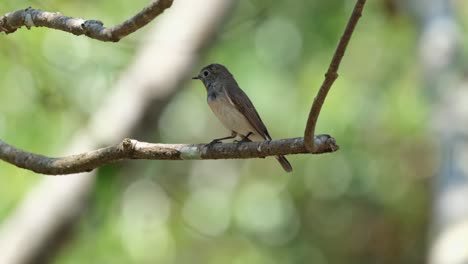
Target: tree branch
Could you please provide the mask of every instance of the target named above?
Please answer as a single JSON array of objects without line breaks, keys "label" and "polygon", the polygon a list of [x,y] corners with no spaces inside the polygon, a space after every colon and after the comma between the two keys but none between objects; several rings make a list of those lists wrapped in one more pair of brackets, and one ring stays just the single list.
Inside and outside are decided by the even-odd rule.
[{"label": "tree branch", "polygon": [[[239,143],[229,143],[209,145],[203,144],[158,144],[142,142],[131,139],[125,139],[119,144],[84,153],[60,158],[52,158],[28,152],[14,147],[0,140],[0,159],[19,167],[43,174],[56,175],[70,174],[84,172],[88,172],[103,165],[126,159],[171,160],[190,160],[223,159],[263,158],[269,156],[306,153],[310,153],[305,147],[303,138],[293,138],[270,141]],[[319,135],[315,137],[314,144],[316,147],[314,154],[333,152],[339,149],[334,138],[327,135]]]},{"label": "tree branch", "polygon": [[314,137],[316,124],[323,104],[330,89],[335,80],[338,78],[338,70],[348,44],[359,19],[361,16],[366,0],[357,0],[354,10],[350,18],[343,34],[339,42],[327,72],[325,75],[325,79],[320,88],[314,100],[311,108],[306,126],[304,137],[304,142],[307,149],[311,152],[313,152],[317,146],[314,146]]},{"label": "tree branch", "polygon": [[141,11],[131,18],[113,27],[107,28],[103,26],[103,22],[96,20],[86,20],[79,18],[75,18],[64,16],[59,13],[52,13],[43,11],[38,9],[28,8],[5,14],[6,15],[0,17],[0,32],[4,32],[7,34],[15,32],[19,28],[25,26],[29,29],[34,26],[39,27],[46,27],[64,31],[77,35],[85,35],[91,38],[103,41],[117,42],[124,37],[136,31],[146,25],[165,10],[172,5],[173,0],[154,0]]},{"label": "tree branch", "polygon": [[[136,50],[134,57],[112,87],[84,126],[75,132],[64,147],[63,153],[78,153],[117,142],[128,135],[132,135],[137,127],[145,127],[149,130],[157,124],[157,120],[162,114],[167,104],[182,88],[193,70],[193,66],[206,51],[232,12],[236,0],[204,0],[202,5],[199,1],[187,0],[176,0],[168,13],[158,19],[158,23],[151,23],[147,36],[142,36],[141,45]],[[97,178],[94,171],[66,177],[39,177],[37,184],[30,189],[9,215],[2,218],[0,225],[0,252],[2,264],[28,264],[53,262],[54,257],[61,253],[56,244],[62,244],[63,232],[73,226],[91,202],[90,196]],[[184,24],[179,23],[184,17]],[[148,120],[152,121],[150,126]]]}]

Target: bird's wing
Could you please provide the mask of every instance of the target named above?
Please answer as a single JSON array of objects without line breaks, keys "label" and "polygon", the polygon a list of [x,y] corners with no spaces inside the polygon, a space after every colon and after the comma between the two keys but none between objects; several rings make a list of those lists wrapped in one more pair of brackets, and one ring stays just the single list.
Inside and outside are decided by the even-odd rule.
[{"label": "bird's wing", "polygon": [[232,87],[224,87],[227,89],[224,89],[230,102],[246,117],[249,122],[259,135],[263,137],[267,140],[272,140],[268,132],[266,127],[260,117],[258,113],[253,104],[243,90],[238,87],[237,83],[233,83],[228,85]]}]

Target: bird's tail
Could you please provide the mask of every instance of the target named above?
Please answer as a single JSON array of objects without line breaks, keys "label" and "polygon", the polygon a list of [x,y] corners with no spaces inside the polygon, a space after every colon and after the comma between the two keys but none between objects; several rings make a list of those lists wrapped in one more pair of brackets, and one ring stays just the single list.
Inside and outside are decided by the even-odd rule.
[{"label": "bird's tail", "polygon": [[290,171],[291,173],[293,169],[292,168],[291,164],[289,162],[284,156],[280,155],[281,156],[276,156],[276,158],[284,170],[289,173]]}]

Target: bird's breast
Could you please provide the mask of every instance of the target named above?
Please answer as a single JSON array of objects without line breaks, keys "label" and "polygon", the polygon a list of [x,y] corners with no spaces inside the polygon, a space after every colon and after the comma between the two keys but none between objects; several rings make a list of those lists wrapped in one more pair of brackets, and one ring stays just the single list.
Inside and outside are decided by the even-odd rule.
[{"label": "bird's breast", "polygon": [[208,104],[211,100],[212,101],[216,100],[217,96],[217,92],[213,91],[209,91],[211,92],[208,92],[207,97]]},{"label": "bird's breast", "polygon": [[250,138],[256,141],[259,140],[264,140],[260,136],[257,140],[258,134],[254,128],[250,124],[246,117],[233,105],[226,95],[217,93],[212,94],[208,93],[207,100],[208,104],[213,112],[216,116],[226,128],[239,134],[243,136],[248,135],[251,131],[254,135]]}]

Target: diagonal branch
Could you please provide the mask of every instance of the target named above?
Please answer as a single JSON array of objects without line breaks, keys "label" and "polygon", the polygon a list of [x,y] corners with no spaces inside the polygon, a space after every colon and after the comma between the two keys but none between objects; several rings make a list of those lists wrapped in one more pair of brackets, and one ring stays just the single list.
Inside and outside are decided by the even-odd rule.
[{"label": "diagonal branch", "polygon": [[[171,160],[188,160],[221,159],[261,158],[269,156],[310,153],[305,147],[303,138],[293,138],[270,141],[258,142],[216,144],[212,145],[200,144],[158,144],[142,142],[130,139],[125,139],[119,144],[84,153],[60,158],[51,158],[36,154],[30,153],[12,146],[0,140],[0,159],[19,167],[43,174],[56,175],[70,174],[84,172],[88,172],[103,165],[126,159]],[[314,144],[317,149],[312,153],[317,154],[332,152],[338,150],[338,146],[333,138],[327,135],[319,135],[315,137]]]},{"label": "diagonal branch", "polygon": [[28,8],[5,14],[6,15],[0,17],[0,32],[11,33],[15,32],[19,28],[25,26],[29,29],[34,26],[39,27],[46,27],[64,31],[77,35],[85,35],[91,38],[103,41],[117,42],[124,37],[136,31],[146,25],[172,5],[173,0],[152,0],[148,6],[131,18],[115,26],[109,28],[105,27],[101,21],[97,20],[86,20],[79,18],[75,18],[64,16],[59,13],[46,12],[39,9]]},{"label": "diagonal branch", "polygon": [[312,153],[318,147],[314,145],[314,137],[316,124],[323,104],[330,89],[335,80],[338,78],[338,70],[348,44],[359,19],[361,16],[366,0],[357,0],[354,10],[350,18],[343,34],[339,42],[327,72],[325,75],[325,79],[320,88],[315,98],[311,108],[306,126],[304,137],[304,142],[307,149]]}]

